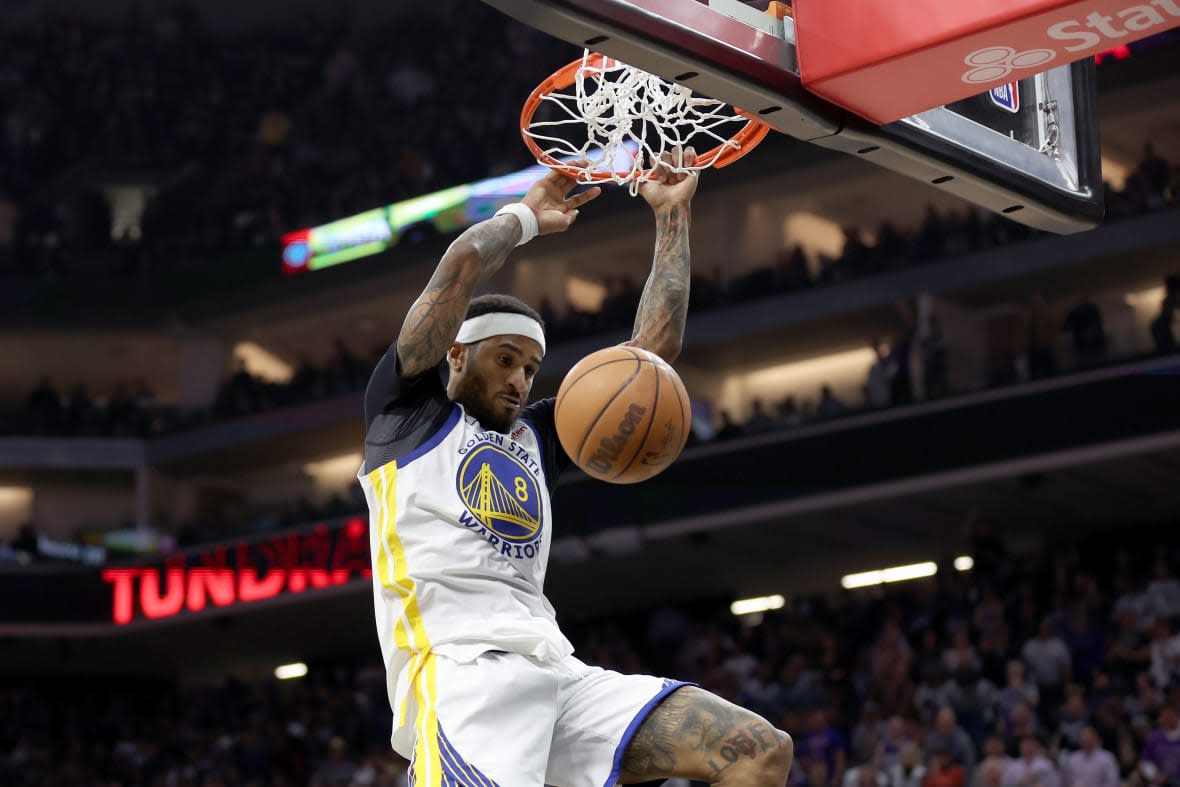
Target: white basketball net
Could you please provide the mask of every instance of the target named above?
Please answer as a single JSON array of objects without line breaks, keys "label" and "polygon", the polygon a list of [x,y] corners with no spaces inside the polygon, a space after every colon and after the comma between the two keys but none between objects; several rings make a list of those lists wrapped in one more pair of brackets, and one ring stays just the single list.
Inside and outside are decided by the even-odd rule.
[{"label": "white basketball net", "polygon": [[[681,173],[708,169],[726,149],[741,147],[727,135],[714,130],[731,123],[745,124],[749,121],[723,102],[693,95],[692,90],[609,58],[597,56],[586,50],[570,93],[556,92],[542,95],[542,104],[557,107],[556,119],[533,120],[525,131],[548,155],[560,160],[585,159],[591,163],[581,170],[580,182],[589,183],[591,173],[609,174],[615,183],[628,184],[633,197],[642,182],[652,179],[649,167],[665,153],[675,156],[674,149],[694,145],[701,153],[721,144],[716,154],[689,167],[674,159],[670,170]],[[565,137],[556,135],[564,130],[574,132]],[[576,127],[585,127],[585,140]]]}]

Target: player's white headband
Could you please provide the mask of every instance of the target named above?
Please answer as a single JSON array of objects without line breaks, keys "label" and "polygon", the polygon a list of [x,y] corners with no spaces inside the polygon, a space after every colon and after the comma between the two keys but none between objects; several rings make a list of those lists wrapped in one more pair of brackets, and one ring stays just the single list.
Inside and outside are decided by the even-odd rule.
[{"label": "player's white headband", "polygon": [[467,344],[479,341],[493,336],[506,335],[521,335],[535,340],[540,346],[543,356],[546,349],[544,334],[541,325],[531,317],[522,314],[503,312],[492,312],[468,319],[463,322],[456,338],[457,342]]}]

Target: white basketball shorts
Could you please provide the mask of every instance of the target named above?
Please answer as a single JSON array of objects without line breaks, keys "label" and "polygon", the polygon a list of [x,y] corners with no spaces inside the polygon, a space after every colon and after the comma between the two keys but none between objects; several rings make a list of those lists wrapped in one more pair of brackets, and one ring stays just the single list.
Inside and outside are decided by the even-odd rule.
[{"label": "white basketball shorts", "polygon": [[405,722],[393,734],[394,749],[411,760],[410,784],[417,787],[612,787],[617,780],[625,747],[653,708],[674,690],[689,684],[648,676],[625,675],[589,666],[570,655],[558,663],[541,662],[519,654],[492,651],[464,664],[433,653],[415,655],[403,676],[411,682],[400,717]]}]

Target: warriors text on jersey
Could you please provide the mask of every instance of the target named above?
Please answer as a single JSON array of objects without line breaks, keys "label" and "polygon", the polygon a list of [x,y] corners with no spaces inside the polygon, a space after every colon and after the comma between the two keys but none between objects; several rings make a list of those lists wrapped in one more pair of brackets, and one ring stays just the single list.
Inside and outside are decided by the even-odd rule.
[{"label": "warriors text on jersey", "polygon": [[377,630],[388,675],[390,698],[395,718],[394,746],[399,750],[399,730],[405,726],[406,698],[416,654],[435,653],[463,663],[491,650],[516,653],[549,662],[571,655],[573,648],[559,630],[543,587],[552,536],[551,487],[569,462],[555,436],[552,398],[528,406],[507,435],[488,430],[445,395],[446,364],[410,380],[400,377],[395,349],[390,348],[374,373],[365,397],[367,428],[364,463],[359,475],[370,509],[370,535]]}]

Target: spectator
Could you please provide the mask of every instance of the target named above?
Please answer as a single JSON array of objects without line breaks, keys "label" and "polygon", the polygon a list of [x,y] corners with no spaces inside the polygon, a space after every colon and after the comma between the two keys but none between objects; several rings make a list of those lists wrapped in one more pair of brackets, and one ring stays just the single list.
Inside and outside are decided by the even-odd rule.
[{"label": "spectator", "polygon": [[831,779],[829,766],[825,760],[805,760],[801,762],[796,759],[799,764],[798,768],[792,766],[791,772],[802,774],[801,784],[807,787],[838,787],[839,783]]},{"label": "spectator", "polygon": [[1020,757],[1010,762],[1004,776],[1003,784],[1015,787],[1060,787],[1060,777],[1055,766],[1045,755],[1041,743],[1036,736],[1029,734],[1022,738],[1020,744]]},{"label": "spectator", "polygon": [[1104,360],[1107,347],[1107,340],[1100,310],[1089,295],[1085,295],[1067,314],[1063,324],[1063,330],[1071,334],[1076,366],[1087,367],[1099,364]]},{"label": "spectator", "polygon": [[291,392],[298,398],[302,400],[308,400],[321,397],[324,391],[323,375],[320,369],[314,364],[306,353],[301,353],[293,376],[289,384]]},{"label": "spectator", "polygon": [[[994,530],[990,522],[977,519],[971,523],[970,533],[971,549],[974,561],[973,571],[983,579],[983,597],[972,615],[972,623],[980,633],[981,639],[988,639],[999,635],[1007,628],[1004,606],[993,585],[1003,580],[1009,570],[1008,551],[1003,539]],[[995,679],[1002,680],[1002,675]]]},{"label": "spectator", "polygon": [[1028,705],[1022,703],[1015,706],[1007,717],[1000,720],[999,727],[1004,730],[1005,752],[1009,757],[1020,757],[1021,743],[1027,736],[1035,736],[1038,732],[1037,718]]},{"label": "spectator", "polygon": [[1118,631],[1111,645],[1107,659],[1109,670],[1123,686],[1133,685],[1135,676],[1150,666],[1150,651],[1147,641],[1138,628],[1138,618],[1132,607],[1126,605],[1118,615]]},{"label": "spectator", "polygon": [[878,258],[888,267],[905,257],[908,251],[908,241],[892,222],[885,221],[880,226],[876,234],[876,250]]},{"label": "spectator", "polygon": [[931,751],[927,774],[923,787],[964,787],[966,780],[965,768],[955,760],[952,752],[944,748]]},{"label": "spectator", "polygon": [[913,247],[914,256],[919,260],[929,260],[941,257],[945,250],[947,239],[946,225],[934,206],[927,205],[924,220],[920,228]]},{"label": "spectator", "polygon": [[1095,672],[1100,668],[1106,655],[1105,640],[1102,630],[1091,623],[1090,616],[1080,604],[1069,616],[1063,639],[1072,657],[1072,675],[1074,680],[1085,685],[1089,685]]},{"label": "spectator", "polygon": [[798,406],[796,399],[794,395],[789,395],[778,404],[778,423],[787,427],[794,427],[803,424],[805,420],[805,416]]},{"label": "spectator", "polygon": [[1011,761],[1006,755],[1004,740],[1000,735],[989,735],[984,743],[984,757],[977,766],[975,775],[971,782],[971,787],[1002,787],[1004,774]]},{"label": "spectator", "polygon": [[764,660],[757,663],[755,670],[741,680],[738,698],[740,704],[747,707],[755,708],[764,715],[770,716],[779,690],[774,681],[773,665],[770,661]]},{"label": "spectator", "polygon": [[1132,628],[1137,630],[1145,626],[1146,618],[1150,613],[1144,584],[1138,574],[1128,575],[1131,570],[1123,565],[1122,570],[1115,580],[1115,587],[1118,594],[1112,608],[1111,619],[1117,621],[1124,612],[1132,612],[1131,619]]},{"label": "spectator", "polygon": [[1040,624],[1043,619],[1040,604],[1040,596],[1026,577],[1020,582],[1016,593],[1009,603],[1010,616],[1015,635],[1018,641],[1022,641],[1034,638],[1040,630]]},{"label": "spectator", "polygon": [[1004,787],[1004,778],[1006,766],[998,763],[985,761],[978,770],[976,778],[972,783],[972,787]]},{"label": "spectator", "polygon": [[1064,688],[1071,678],[1072,660],[1067,647],[1054,630],[1052,623],[1048,620],[1043,620],[1040,625],[1037,637],[1025,643],[1021,652],[1024,662],[1028,665],[1040,696],[1043,721],[1048,721],[1050,715],[1061,703],[1064,698]]},{"label": "spectator", "polygon": [[875,759],[875,754],[885,734],[887,725],[880,715],[879,709],[876,704],[870,701],[862,704],[859,717],[851,732],[849,748],[849,757],[851,762],[862,763]]},{"label": "spectator", "polygon": [[1173,635],[1170,624],[1164,619],[1157,619],[1152,629],[1152,638],[1149,644],[1150,662],[1151,660],[1150,675],[1159,690],[1166,690],[1180,684],[1180,635]]},{"label": "spectator", "polygon": [[875,359],[869,370],[866,385],[866,405],[871,408],[877,408],[886,406],[890,404],[890,391],[891,381],[890,360],[885,346],[878,339],[874,339],[869,343],[875,354]]},{"label": "spectator", "polygon": [[1040,699],[1037,685],[1026,680],[1025,666],[1021,661],[1013,660],[1008,662],[1007,669],[1007,685],[999,692],[999,704],[1001,713],[1006,720],[1010,720],[1014,715],[1017,708],[1037,708]]},{"label": "spectator", "polygon": [[781,708],[802,709],[810,707],[822,701],[823,695],[823,688],[814,672],[808,669],[806,657],[800,653],[794,653],[784,664],[780,673],[776,692],[773,698],[774,705]]},{"label": "spectator", "polygon": [[745,432],[751,434],[763,433],[771,430],[775,427],[775,423],[771,416],[765,411],[761,399],[755,397],[751,404],[752,411],[744,427]]},{"label": "spectator", "polygon": [[900,715],[894,715],[887,720],[885,732],[878,746],[875,759],[881,768],[889,771],[893,765],[900,761],[900,753],[907,743],[914,743],[906,738],[905,721]]},{"label": "spectator", "polygon": [[1145,610],[1147,616],[1156,620],[1168,620],[1180,618],[1180,583],[1171,573],[1165,560],[1160,556],[1154,563],[1154,577],[1147,587],[1144,594]]},{"label": "spectator", "polygon": [[822,763],[825,767],[824,772],[830,784],[837,785],[842,784],[846,765],[846,746],[843,735],[829,724],[827,711],[823,708],[815,708],[808,713],[805,733],[796,745],[796,757],[807,769],[816,763]]},{"label": "spectator", "polygon": [[942,653],[942,664],[949,674],[959,674],[962,670],[971,673],[977,673],[981,670],[982,665],[974,647],[970,643],[969,632],[965,626],[959,626],[954,629],[951,639],[951,645]]},{"label": "spectator", "polygon": [[896,760],[887,769],[889,787],[923,787],[926,779],[927,769],[922,760],[922,752],[919,746],[911,741],[907,741],[901,747]]},{"label": "spectator", "polygon": [[1140,759],[1142,776],[1149,785],[1173,785],[1180,784],[1180,730],[1177,710],[1174,705],[1164,705],[1160,712],[1157,727],[1148,734]]},{"label": "spectator", "polygon": [[[958,704],[961,700],[961,693],[958,683],[945,673],[940,665],[930,671],[926,680],[919,684],[914,692],[913,703],[924,722],[932,722],[943,708],[954,713],[950,706]],[[929,739],[926,743],[926,750],[931,750]]]},{"label": "spectator", "polygon": [[994,684],[976,671],[964,669],[957,674],[957,682],[960,688],[959,697],[954,706],[959,722],[974,741],[983,740],[986,731],[995,728],[995,709],[999,695]]},{"label": "spectator", "polygon": [[949,353],[938,312],[931,312],[927,319],[927,330],[921,340],[921,349],[923,360],[923,379],[926,399],[939,399],[949,394]]},{"label": "spectator", "polygon": [[843,787],[891,787],[887,775],[879,770],[875,763],[867,762],[849,769],[843,777]]},{"label": "spectator", "polygon": [[1147,193],[1147,202],[1146,209],[1158,209],[1163,207],[1170,180],[1170,168],[1168,162],[1157,154],[1151,142],[1145,142],[1142,159],[1134,174],[1142,183]]},{"label": "spectator", "polygon": [[780,254],[776,272],[779,289],[783,291],[789,291],[807,287],[812,284],[811,275],[806,254],[801,246],[797,244],[789,249],[784,249]]},{"label": "spectator", "polygon": [[873,256],[869,248],[865,243],[858,228],[848,226],[844,231],[844,244],[839,263],[839,269],[851,277],[860,277],[873,272],[875,268],[870,264]]},{"label": "spectator", "polygon": [[913,401],[913,379],[911,363],[912,347],[915,330],[915,318],[911,305],[902,303],[897,307],[903,322],[903,326],[892,344],[889,357],[890,385],[890,404],[896,406],[908,404]]},{"label": "spectator", "polygon": [[717,440],[728,440],[740,436],[743,432],[742,427],[735,423],[732,419],[727,410],[721,410],[719,414],[720,422],[716,437]]},{"label": "spectator", "polygon": [[1093,726],[1087,725],[1081,731],[1081,749],[1070,754],[1065,762],[1062,787],[1120,787],[1119,769],[1113,754],[1102,747],[1097,731]]},{"label": "spectator", "polygon": [[927,626],[922,630],[920,639],[919,648],[914,658],[915,670],[915,679],[920,680],[930,679],[935,671],[943,671],[942,654],[938,632],[931,626]]},{"label": "spectator", "polygon": [[98,412],[85,384],[80,382],[71,391],[65,413],[66,427],[70,434],[94,435]]},{"label": "spectator", "polygon": [[820,399],[816,411],[817,416],[822,419],[834,418],[843,415],[848,412],[848,407],[836,397],[830,385],[824,383],[821,388]]},{"label": "spectator", "polygon": [[1162,689],[1158,687],[1150,673],[1144,672],[1136,676],[1135,693],[1125,697],[1123,701],[1123,710],[1131,725],[1137,728],[1150,727],[1150,720],[1156,716],[1161,706],[1164,693]]},{"label": "spectator", "polygon": [[1165,278],[1165,294],[1161,304],[1160,313],[1152,322],[1150,326],[1151,333],[1157,352],[1163,354],[1174,353],[1177,349],[1177,343],[1174,331],[1174,321],[1178,303],[1180,299],[1180,275],[1172,275]]},{"label": "spectator", "polygon": [[954,761],[962,766],[968,780],[972,777],[977,757],[974,743],[964,729],[958,725],[954,710],[947,705],[938,710],[934,723],[934,729],[926,736],[925,747],[927,751],[934,752],[942,750],[948,752]]},{"label": "spectator", "polygon": [[38,384],[30,394],[27,400],[27,408],[34,421],[34,428],[38,431],[45,433],[55,433],[60,429],[62,418],[62,406],[60,394],[56,390],[47,376],[42,376]]},{"label": "spectator", "polygon": [[1037,380],[1052,376],[1056,373],[1056,354],[1053,346],[1056,333],[1049,305],[1043,296],[1038,293],[1030,300],[1027,357],[1030,379]]},{"label": "spectator", "polygon": [[1072,686],[1068,692],[1068,696],[1057,720],[1056,749],[1064,751],[1078,751],[1082,746],[1082,731],[1089,722],[1089,715],[1085,704],[1084,691],[1080,686]]},{"label": "spectator", "polygon": [[902,634],[896,621],[891,619],[885,623],[877,640],[871,648],[869,655],[873,687],[883,707],[891,710],[895,710],[906,707],[911,700],[913,687],[909,677],[913,656],[913,651]]}]

